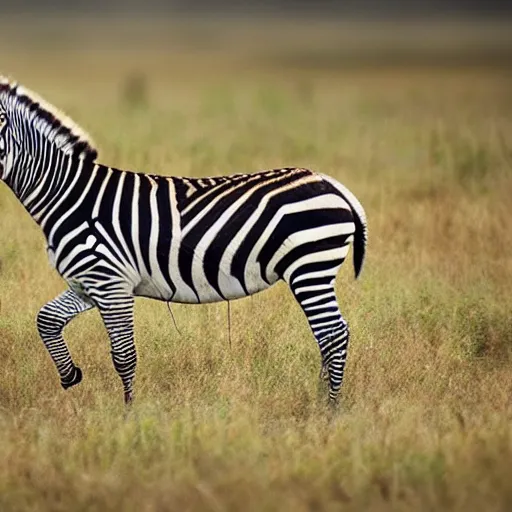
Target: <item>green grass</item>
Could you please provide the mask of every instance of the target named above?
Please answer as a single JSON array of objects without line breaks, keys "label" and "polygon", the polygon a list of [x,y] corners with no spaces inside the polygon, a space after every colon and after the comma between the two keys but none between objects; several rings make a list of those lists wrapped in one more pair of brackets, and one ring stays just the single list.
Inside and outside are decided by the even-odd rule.
[{"label": "green grass", "polygon": [[65,331],[75,361],[84,371],[84,383],[65,392],[36,332],[35,316],[39,307],[64,289],[64,282],[48,267],[42,234],[4,186],[0,196],[0,510],[46,511],[83,510],[191,511],[332,510],[509,510],[512,504],[509,463],[512,459],[512,229],[512,165],[512,81],[501,69],[460,68],[333,67],[309,69],[284,66],[277,71],[250,45],[208,52],[154,44],[124,50],[107,39],[88,46],[25,48],[6,37],[0,60],[0,68],[66,111],[95,138],[103,163],[154,173],[205,176],[295,165],[309,167],[336,177],[354,191],[367,210],[370,233],[367,262],[360,281],[354,282],[351,255],[338,277],[337,291],[341,307],[351,326],[352,338],[340,409],[334,413],[325,406],[326,390],[318,381],[320,357],[303,315],[284,285],[232,304],[232,343],[227,339],[227,305],[172,306],[181,334],[176,333],[165,304],[144,300],[136,302],[136,335],[139,358],[135,404],[128,413],[122,406],[122,387],[111,363],[107,336],[95,311],[76,319]]}]

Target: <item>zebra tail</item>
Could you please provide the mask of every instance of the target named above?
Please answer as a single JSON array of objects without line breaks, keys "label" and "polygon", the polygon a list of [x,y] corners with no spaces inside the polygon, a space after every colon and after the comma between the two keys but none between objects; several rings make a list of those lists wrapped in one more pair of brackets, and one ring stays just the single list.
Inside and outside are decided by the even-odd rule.
[{"label": "zebra tail", "polygon": [[347,202],[351,209],[354,218],[355,230],[353,244],[353,260],[355,275],[356,280],[361,273],[366,253],[368,235],[368,231],[366,214],[362,205],[352,192],[336,180],[327,175],[321,174],[324,179],[334,186],[341,196]]},{"label": "zebra tail", "polygon": [[355,275],[356,280],[361,273],[366,254],[367,238],[367,225],[364,218],[361,218],[358,211],[351,205],[355,224],[355,231],[353,245],[353,260]]}]

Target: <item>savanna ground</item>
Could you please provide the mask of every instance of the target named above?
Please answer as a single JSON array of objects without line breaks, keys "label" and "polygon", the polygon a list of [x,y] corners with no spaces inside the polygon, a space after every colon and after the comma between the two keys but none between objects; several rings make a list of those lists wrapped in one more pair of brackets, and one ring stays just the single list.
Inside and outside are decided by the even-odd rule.
[{"label": "savanna ground", "polygon": [[64,289],[64,282],[48,267],[42,234],[5,187],[0,192],[0,510],[66,511],[73,510],[227,510],[509,510],[512,506],[512,228],[512,90],[503,31],[491,29],[481,34],[481,46],[500,50],[474,61],[453,57],[469,34],[449,27],[433,38],[437,53],[415,57],[410,45],[391,29],[373,61],[365,52],[350,53],[366,40],[359,31],[307,25],[248,26],[190,25],[184,30],[120,23],[114,27],[95,24],[69,29],[2,21],[0,68],[62,108],[94,136],[104,164],[166,174],[204,176],[295,165],[309,167],[333,175],[353,190],[367,210],[370,233],[368,256],[361,280],[354,282],[351,255],[339,275],[337,289],[341,307],[351,326],[352,338],[340,409],[332,414],[325,406],[325,391],[318,380],[319,354],[301,311],[284,285],[232,304],[232,339],[229,345],[226,304],[172,307],[182,335],[177,334],[165,304],[140,299],[136,305],[136,335],[139,357],[135,404],[128,414],[123,407],[121,386],[111,364],[108,340],[96,312],[88,312],[68,326],[65,333],[76,362],[85,371],[83,384],[66,392],[61,389],[56,372],[35,330],[37,308]]}]

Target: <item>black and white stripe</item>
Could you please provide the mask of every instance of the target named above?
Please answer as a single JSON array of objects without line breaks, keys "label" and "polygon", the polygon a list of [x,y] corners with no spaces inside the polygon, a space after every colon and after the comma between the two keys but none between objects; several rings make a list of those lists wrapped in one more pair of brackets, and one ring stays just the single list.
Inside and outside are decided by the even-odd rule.
[{"label": "black and white stripe", "polygon": [[135,295],[182,303],[205,303],[235,299],[256,293],[281,280],[287,282],[306,315],[321,352],[323,367],[329,379],[331,399],[336,399],[342,382],[349,339],[348,327],[339,310],[334,289],[335,278],[353,240],[356,277],[362,269],[367,237],[366,218],[361,204],[345,187],[330,177],[299,168],[276,169],[255,173],[200,179],[168,177],[122,171],[96,163],[97,153],[81,130],[32,93],[4,80],[0,85],[0,171],[2,180],[10,187],[43,230],[47,240],[49,260],[69,285],[69,289],[40,310],[37,321],[39,332],[59,372],[62,385],[66,388],[81,381],[81,372],[74,364],[62,336],[63,327],[82,311],[97,307],[110,336],[114,365],[123,382],[126,401],[131,400],[136,357],[133,335],[133,305]]}]

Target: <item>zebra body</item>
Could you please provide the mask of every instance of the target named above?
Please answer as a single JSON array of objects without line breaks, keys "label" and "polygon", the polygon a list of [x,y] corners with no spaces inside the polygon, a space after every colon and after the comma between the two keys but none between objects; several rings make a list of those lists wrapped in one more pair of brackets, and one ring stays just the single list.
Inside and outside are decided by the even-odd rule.
[{"label": "zebra body", "polygon": [[77,384],[82,378],[81,370],[74,364],[62,336],[63,327],[78,314],[94,307],[99,309],[111,340],[114,366],[123,380],[126,401],[131,400],[136,357],[133,335],[133,302],[135,295],[171,302],[196,304],[238,299],[258,292],[281,280],[287,282],[306,315],[321,351],[323,366],[328,372],[331,399],[335,399],[341,385],[349,338],[348,327],[339,311],[334,291],[334,280],[353,240],[356,277],[361,270],[366,244],[366,219],[362,206],[346,188],[331,178],[306,169],[288,168],[202,179],[168,177],[124,171],[98,164],[96,151],[81,130],[32,93],[7,82],[0,82],[0,175],[17,196],[46,235],[49,261],[70,286],[68,290],[42,308],[38,315],[38,330],[57,367],[64,388]]},{"label": "zebra body", "polygon": [[[290,280],[294,268],[281,260],[300,245],[315,242],[343,258],[348,250],[348,243],[355,230],[350,207],[331,184],[325,182],[319,175],[303,169],[280,169],[253,174],[198,180],[153,176],[122,171],[92,164],[93,170],[83,170],[91,183],[83,186],[80,179],[75,186],[82,193],[74,211],[64,220],[58,208],[52,216],[36,215],[45,220],[44,230],[47,237],[49,257],[52,264],[74,290],[86,296],[89,275],[107,264],[112,270],[105,275],[122,276],[128,290],[135,295],[181,303],[207,303],[239,298],[261,291],[281,279]],[[110,201],[100,189],[105,183],[106,176],[111,187]]]}]

